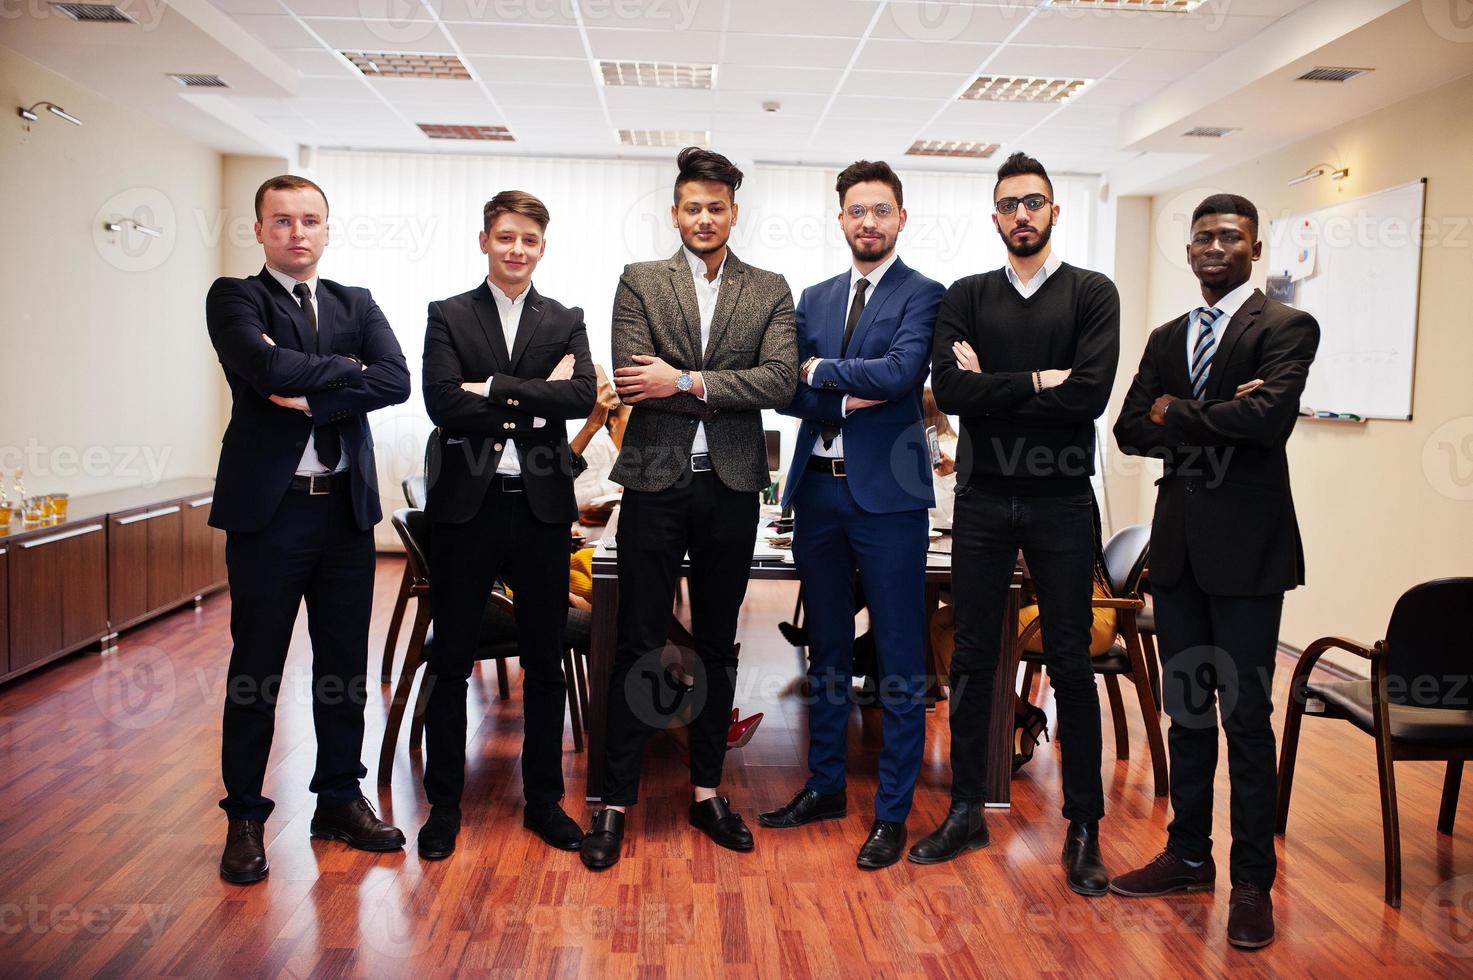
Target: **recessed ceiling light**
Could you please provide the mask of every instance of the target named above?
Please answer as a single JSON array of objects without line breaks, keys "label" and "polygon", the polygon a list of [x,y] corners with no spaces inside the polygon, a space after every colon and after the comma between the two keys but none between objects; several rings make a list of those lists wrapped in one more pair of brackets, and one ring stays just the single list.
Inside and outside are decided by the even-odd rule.
[{"label": "recessed ceiling light", "polygon": [[1342,83],[1369,73],[1375,70],[1368,68],[1360,68],[1317,66],[1295,79],[1301,81]]},{"label": "recessed ceiling light", "polygon": [[1234,132],[1239,131],[1240,127],[1225,127],[1197,126],[1183,133],[1182,136],[1198,138],[1221,138]]},{"label": "recessed ceiling light", "polygon": [[979,100],[1009,102],[1058,103],[1066,101],[1088,84],[1088,80],[995,76],[979,76],[959,98],[966,100]]},{"label": "recessed ceiling light", "polygon": [[604,85],[609,86],[621,86],[709,90],[714,86],[715,66],[708,64],[684,64],[660,62],[614,61],[599,61]]},{"label": "recessed ceiling light", "polygon": [[1078,8],[1137,11],[1141,10],[1177,13],[1189,13],[1201,6],[1206,0],[1048,0],[1047,6],[1066,8]]},{"label": "recessed ceiling light", "polygon": [[410,78],[452,80],[468,80],[472,77],[461,61],[453,55],[351,51],[341,51],[343,55],[366,76],[384,78]]},{"label": "recessed ceiling light", "polygon": [[111,4],[89,3],[52,3],[51,7],[58,12],[75,21],[94,23],[136,23],[135,19],[117,6]]},{"label": "recessed ceiling light", "polygon": [[167,73],[167,77],[172,78],[182,86],[189,87],[223,88],[230,87],[220,76],[213,74],[187,73]]},{"label": "recessed ceiling light", "polygon": [[449,140],[506,141],[514,141],[514,137],[505,126],[458,124],[432,124],[418,123],[419,128],[430,138]]},{"label": "recessed ceiling light", "polygon": [[956,157],[982,159],[991,157],[999,148],[1000,144],[966,141],[930,140],[918,140],[906,151],[906,155],[942,157]]},{"label": "recessed ceiling light", "polygon": [[709,143],[710,135],[708,131],[670,130],[640,130],[618,129],[617,135],[621,145],[634,146],[680,148],[693,145],[703,146]]}]

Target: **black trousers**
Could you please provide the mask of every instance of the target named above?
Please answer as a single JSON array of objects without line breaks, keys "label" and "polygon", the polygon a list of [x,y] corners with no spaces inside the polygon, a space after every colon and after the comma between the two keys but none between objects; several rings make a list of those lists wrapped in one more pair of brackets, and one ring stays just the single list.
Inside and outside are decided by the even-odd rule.
[{"label": "black trousers", "polygon": [[375,567],[373,532],[357,527],[346,480],[330,494],[316,496],[289,490],[267,528],[254,532],[228,532],[226,548],[233,647],[229,665],[222,726],[222,773],[227,795],[219,803],[232,819],[266,820],[275,804],[261,792],[274,734],[274,710],[282,694],[283,671],[295,620],[305,597],[312,648],[312,691],[287,691],[288,696],[311,698],[317,749],[315,770],[309,788],[327,803],[347,803],[359,797],[359,780],[367,774],[361,762],[366,694],[367,645]]},{"label": "black trousers", "polygon": [[[644,749],[650,735],[676,718],[690,718],[691,785],[714,788],[720,784],[738,663],[734,648],[738,617],[747,588],[759,513],[758,494],[728,489],[713,472],[686,473],[672,487],[656,492],[625,491],[616,535],[619,585],[618,636],[608,698],[605,775],[601,796],[607,804],[630,805],[636,802]],[[680,564],[688,552],[690,560],[689,585],[691,625],[695,648],[694,689],[688,692],[673,689],[660,659],[666,646]]]},{"label": "black trousers", "polygon": [[525,492],[504,492],[494,479],[476,515],[465,524],[433,523],[429,555],[434,637],[424,683],[431,684],[425,718],[426,757],[424,784],[431,805],[458,807],[464,790],[467,725],[467,683],[477,658],[478,641],[489,597],[497,578],[503,578],[514,594],[518,654],[523,672],[524,723],[522,771],[524,799],[530,804],[549,804],[562,800],[564,789],[561,758],[567,688],[562,666],[569,588],[569,524],[540,522],[532,515]]},{"label": "black trousers", "polygon": [[953,533],[953,596],[955,612],[955,645],[950,675],[951,697],[949,706],[954,800],[966,802],[983,802],[994,679],[999,659],[1006,597],[1020,548],[1038,595],[1045,661],[1056,696],[1059,728],[1068,731],[1062,742],[1063,814],[1069,821],[1097,821],[1105,811],[1100,769],[1102,741],[1099,699],[1089,651],[1093,573],[1095,554],[1092,496],[1089,491],[1065,496],[1018,497],[998,494],[963,485],[956,492]]},{"label": "black trousers", "polygon": [[1203,592],[1188,564],[1178,581],[1169,586],[1152,582],[1152,596],[1162,658],[1164,707],[1171,720],[1168,736],[1173,817],[1168,827],[1168,850],[1186,860],[1201,861],[1210,857],[1214,783],[1219,751],[1218,715],[1227,740],[1230,789],[1231,830],[1230,875],[1232,883],[1249,883],[1268,891],[1277,875],[1273,837],[1276,802],[1276,755],[1271,696],[1283,594],[1243,597],[1219,596]]}]

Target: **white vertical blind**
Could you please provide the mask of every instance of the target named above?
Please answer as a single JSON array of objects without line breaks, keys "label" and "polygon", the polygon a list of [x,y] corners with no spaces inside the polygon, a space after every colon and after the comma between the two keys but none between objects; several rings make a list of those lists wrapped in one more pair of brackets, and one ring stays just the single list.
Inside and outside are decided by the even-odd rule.
[{"label": "white vertical blind", "polygon": [[[370,288],[402,344],[414,381],[410,401],[371,416],[386,511],[401,505],[400,480],[420,471],[424,442],[431,428],[420,390],[420,368],[427,303],[474,288],[487,275],[486,259],[477,246],[483,203],[500,190],[521,189],[541,197],[551,212],[546,256],[533,277],[539,291],[585,313],[594,359],[609,370],[612,297],[624,264],[672,255],[680,241],[670,222],[674,162],[554,159],[321,151],[312,174],[331,201],[331,242],[321,269],[325,278]],[[802,289],[847,269],[850,257],[837,222],[836,169],[757,165],[749,169],[737,197],[739,211],[730,246],[746,262],[785,274],[797,300]],[[976,175],[901,171],[909,220],[898,247],[906,263],[942,283],[1002,265],[1005,252],[991,222],[992,168],[983,166]],[[1064,260],[1090,268],[1094,178],[1058,177],[1052,182],[1062,213],[1052,241]],[[784,431],[784,459],[791,441],[792,422],[769,412],[768,428]],[[380,546],[398,546],[387,521],[377,531]]]}]

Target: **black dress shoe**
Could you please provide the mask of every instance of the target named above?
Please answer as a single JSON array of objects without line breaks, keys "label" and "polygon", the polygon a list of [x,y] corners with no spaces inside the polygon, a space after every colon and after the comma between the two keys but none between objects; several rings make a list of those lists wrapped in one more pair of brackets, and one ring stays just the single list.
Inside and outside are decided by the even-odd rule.
[{"label": "black dress shoe", "polygon": [[1068,887],[1076,893],[1092,897],[1103,895],[1109,890],[1109,877],[1102,860],[1099,847],[1098,821],[1077,821],[1069,823],[1060,862],[1066,867]]},{"label": "black dress shoe", "polygon": [[369,851],[388,851],[403,848],[406,839],[401,831],[379,819],[368,800],[360,795],[356,801],[343,804],[331,804],[319,802],[310,824],[311,837],[340,840],[357,849]]},{"label": "black dress shoe", "polygon": [[562,850],[578,850],[583,837],[581,829],[562,809],[558,803],[537,805],[528,803],[524,809],[524,827],[532,831],[544,840],[549,845]]},{"label": "black dress shoe", "polygon": [[953,801],[947,816],[936,830],[918,842],[909,851],[908,858],[911,862],[922,864],[933,864],[948,861],[965,852],[986,847],[991,842],[985,820],[984,804]]},{"label": "black dress shoe", "polygon": [[429,817],[418,833],[417,847],[420,857],[430,860],[441,860],[451,855],[455,851],[457,837],[461,822],[461,815],[458,808],[442,805],[432,806]]},{"label": "black dress shoe", "polygon": [[778,624],[779,631],[789,644],[796,647],[805,647],[809,645],[809,633],[806,628],[797,626],[785,621]]},{"label": "black dress shoe", "polygon": [[1181,858],[1167,850],[1162,852],[1146,865],[1113,878],[1110,883],[1110,890],[1116,894],[1132,897],[1153,897],[1178,892],[1191,892],[1212,891],[1215,886],[1215,865],[1210,855],[1196,867],[1189,865]]},{"label": "black dress shoe", "polygon": [[847,813],[846,795],[843,790],[829,794],[822,794],[805,787],[785,806],[758,815],[759,823],[767,827],[778,828],[793,828],[815,821],[844,818]]},{"label": "black dress shoe", "polygon": [[703,801],[691,803],[689,810],[689,821],[691,825],[704,832],[718,845],[734,851],[751,851],[754,846],[753,836],[741,818],[730,809],[728,799],[719,796]]},{"label": "black dress shoe", "polygon": [[907,838],[907,832],[904,822],[880,820],[876,819],[873,824],[869,835],[859,852],[856,863],[859,868],[873,870],[891,866],[900,860]]},{"label": "black dress shoe", "polygon": [[618,862],[625,829],[625,813],[610,809],[606,809],[595,813],[589,832],[582,839],[579,849],[582,862],[590,869],[597,870],[608,868]]},{"label": "black dress shoe", "polygon": [[228,824],[227,839],[220,863],[219,872],[221,878],[235,884],[248,884],[263,880],[267,875],[269,867],[265,854],[263,839],[263,826],[261,822],[244,819],[230,819]]},{"label": "black dress shoe", "polygon": [[1238,883],[1233,886],[1230,897],[1227,939],[1232,946],[1245,949],[1257,949],[1268,945],[1274,941],[1274,930],[1272,904],[1269,893],[1252,884]]}]

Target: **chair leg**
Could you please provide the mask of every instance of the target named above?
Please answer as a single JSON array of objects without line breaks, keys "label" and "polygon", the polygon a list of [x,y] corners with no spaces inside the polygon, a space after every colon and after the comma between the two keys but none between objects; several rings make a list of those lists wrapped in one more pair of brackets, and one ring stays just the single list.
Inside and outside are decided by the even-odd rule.
[{"label": "chair leg", "polygon": [[1143,656],[1151,689],[1159,713],[1162,706],[1162,693],[1160,663],[1154,636],[1148,633],[1141,633],[1140,635]]},{"label": "chair leg", "polygon": [[382,662],[380,679],[382,684],[389,684],[392,679],[392,668],[394,655],[411,588],[412,580],[409,566],[407,562],[389,625]]},{"label": "chair leg", "polygon": [[584,752],[583,724],[573,659],[577,654],[570,650],[565,650],[563,656],[563,666],[575,751],[579,753]]},{"label": "chair leg", "polygon": [[1127,725],[1125,719],[1123,703],[1116,674],[1104,674],[1104,679],[1110,705],[1115,737],[1117,760],[1128,761],[1130,749]]},{"label": "chair leg", "polygon": [[1148,753],[1152,764],[1155,796],[1162,797],[1169,795],[1169,777],[1167,765],[1167,755],[1162,734],[1158,708],[1150,684],[1145,654],[1139,633],[1126,633],[1124,638],[1132,666],[1131,676],[1141,710],[1146,736]]},{"label": "chair leg", "polygon": [[1389,736],[1378,734],[1376,740],[1378,771],[1383,821],[1383,830],[1385,857],[1385,900],[1392,908],[1401,908],[1401,857],[1399,833],[1399,821],[1394,772],[1394,766]]},{"label": "chair leg", "polygon": [[380,786],[386,786],[390,783],[398,736],[408,700],[421,659],[423,644],[430,619],[429,603],[423,598],[418,601],[415,618],[399,681],[394,693],[386,723],[381,749],[377,780]]},{"label": "chair leg", "polygon": [[498,691],[498,695],[501,700],[507,700],[509,697],[509,686],[507,669],[505,660],[501,658],[496,658],[496,668]]},{"label": "chair leg", "polygon": [[1281,836],[1285,834],[1292,790],[1305,697],[1302,688],[1296,691],[1291,681],[1281,746],[1276,797],[1276,810],[1275,833]]},{"label": "chair leg", "polygon": [[1035,680],[1037,676],[1037,666],[1030,662],[1025,663],[1024,672],[1020,688],[1022,698],[1030,703],[1034,703],[1034,694],[1033,689]]},{"label": "chair leg", "polygon": [[585,733],[589,728],[589,691],[583,653],[575,650],[573,656],[573,661],[575,672],[576,684]]},{"label": "chair leg", "polygon": [[1452,836],[1453,832],[1463,767],[1463,759],[1448,760],[1439,815],[1438,828],[1439,833]]}]

